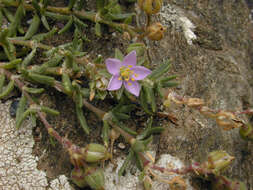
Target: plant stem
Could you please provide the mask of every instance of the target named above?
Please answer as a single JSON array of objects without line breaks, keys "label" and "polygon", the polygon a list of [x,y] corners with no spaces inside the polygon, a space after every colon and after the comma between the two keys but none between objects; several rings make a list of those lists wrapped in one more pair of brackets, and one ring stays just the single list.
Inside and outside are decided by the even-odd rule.
[{"label": "plant stem", "polygon": [[14,44],[28,47],[32,49],[35,47],[37,47],[41,49],[48,50],[52,49],[54,47],[52,46],[46,45],[41,43],[35,42],[37,41],[27,40],[23,40],[12,38],[8,38],[9,41]]},{"label": "plant stem", "polygon": [[[37,113],[40,119],[46,128],[48,132],[51,136],[55,137],[60,144],[62,144],[63,147],[67,149],[71,147],[73,144],[68,139],[61,137],[57,131],[55,131],[51,125],[50,125],[46,119],[46,114],[40,111],[37,112]],[[26,97],[28,101],[29,105],[33,105],[36,104],[32,98],[23,88],[25,85],[15,76],[10,72],[4,69],[0,68],[0,73],[6,75],[9,80],[13,79],[16,85],[22,92]]]},{"label": "plant stem", "polygon": [[[61,7],[47,6],[46,9],[48,11],[65,15],[74,15],[79,18],[87,20],[94,22],[96,22],[108,25],[114,28],[119,28],[123,30],[128,32],[132,37],[134,37],[138,36],[138,33],[140,30],[134,27],[127,24],[122,23],[118,23],[110,21],[108,21],[98,16],[98,13],[93,12],[79,11],[74,10],[72,11],[67,8],[69,7]],[[2,2],[3,7],[8,6],[18,7],[20,3],[16,2]],[[35,9],[32,5],[25,3],[23,3],[24,8],[28,11],[34,11]],[[0,2],[0,6],[1,8],[1,4]]]},{"label": "plant stem", "polygon": [[83,99],[83,103],[86,108],[88,108],[88,109],[96,114],[100,120],[103,120],[103,118],[106,113],[107,112],[105,112],[100,109],[99,109],[91,104],[84,98]]}]

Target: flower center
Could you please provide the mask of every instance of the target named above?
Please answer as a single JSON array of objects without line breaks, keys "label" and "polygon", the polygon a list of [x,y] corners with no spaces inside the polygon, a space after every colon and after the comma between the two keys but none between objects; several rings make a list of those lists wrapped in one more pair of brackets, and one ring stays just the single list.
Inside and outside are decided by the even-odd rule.
[{"label": "flower center", "polygon": [[137,77],[138,75],[133,72],[135,71],[131,70],[132,65],[128,65],[127,67],[125,66],[120,67],[120,78],[119,76],[118,80],[123,80],[129,83],[127,84],[130,85],[131,85],[130,81],[135,81],[134,77],[133,79],[132,76],[133,75]]}]

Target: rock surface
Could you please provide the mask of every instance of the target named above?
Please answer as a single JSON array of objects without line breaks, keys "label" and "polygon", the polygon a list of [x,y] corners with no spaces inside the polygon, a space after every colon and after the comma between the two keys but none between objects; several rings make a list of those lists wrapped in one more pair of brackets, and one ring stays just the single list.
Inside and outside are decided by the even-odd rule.
[{"label": "rock surface", "polygon": [[[110,164],[106,167],[105,172],[105,179],[106,183],[105,188],[107,190],[126,190],[133,189],[144,190],[143,184],[139,179],[140,172],[131,172],[131,170],[135,171],[138,169],[134,167],[132,169],[131,167],[127,170],[125,175],[120,177],[119,177],[117,173],[122,165],[124,161],[125,158],[119,158],[121,157],[117,158],[117,163],[118,165],[115,171],[114,169],[114,165]],[[184,165],[179,159],[168,154],[165,154],[161,155],[159,160],[157,160],[156,165],[162,167],[164,167],[172,169],[180,169],[186,166],[184,166]],[[159,172],[159,176],[163,178],[163,180],[165,180],[169,181],[176,177],[180,177],[184,178],[185,184],[185,190],[193,190],[193,188],[190,184],[189,179],[189,177],[186,177],[175,174],[167,175],[163,175]],[[170,189],[170,185],[165,183],[164,183],[154,180],[152,184],[152,190],[161,190]]]},{"label": "rock surface", "polygon": [[[178,0],[164,1],[164,6],[160,14],[157,16],[157,20],[167,25],[167,32],[163,40],[150,44],[152,59],[155,64],[165,59],[170,59],[172,64],[172,69],[169,74],[177,74],[180,84],[176,90],[180,95],[185,96],[203,98],[209,108],[220,110],[243,110],[252,107],[253,100],[252,81],[253,74],[252,70],[253,58],[253,32],[252,20],[249,19],[250,11],[246,2],[242,0],[234,1],[220,1],[216,0],[210,1]],[[180,158],[189,164],[192,160],[198,161],[202,161],[206,156],[208,152],[221,149],[236,157],[230,168],[226,173],[228,177],[240,179],[246,183],[249,189],[253,189],[253,178],[252,174],[253,168],[253,144],[244,141],[239,137],[238,130],[224,131],[216,125],[213,120],[204,118],[198,112],[185,107],[173,108],[170,111],[175,114],[179,121],[178,126],[164,122],[167,127],[161,138],[159,147],[160,153],[168,153]],[[193,34],[188,32],[189,36],[185,31],[191,31],[197,36],[192,39]],[[246,122],[252,118],[243,117]],[[183,23],[181,18],[185,18],[186,23]],[[189,43],[189,38],[194,43]],[[202,190],[206,187],[201,187]]]},{"label": "rock surface", "polygon": [[34,141],[32,133],[32,127],[31,122],[27,122],[18,130],[16,129],[15,124],[15,120],[10,117],[9,111],[10,101],[5,103],[0,103],[0,127],[1,125],[0,134],[0,190],[45,190],[49,188],[51,190],[71,190],[71,188],[66,177],[63,175],[54,180],[49,184],[45,172],[37,169],[37,164],[38,158],[32,155]]},{"label": "rock surface", "polygon": [[[213,109],[234,110],[243,110],[253,106],[253,41],[253,30],[252,13],[253,3],[249,0],[214,0],[210,1],[184,0],[164,0],[164,6],[161,12],[155,19],[166,25],[167,31],[164,39],[158,42],[150,42],[149,46],[151,58],[154,64],[159,63],[163,60],[170,59],[172,64],[172,68],[169,74],[176,74],[180,83],[179,87],[175,89],[180,95],[203,98],[208,106]],[[165,121],[166,131],[161,136],[157,151],[157,155],[169,154],[178,158],[187,164],[194,160],[199,161],[204,160],[208,152],[221,149],[226,151],[231,155],[235,156],[235,160],[225,175],[231,178],[239,179],[245,182],[249,190],[253,189],[253,144],[242,140],[239,136],[238,130],[224,131],[216,125],[213,120],[205,118],[197,112],[186,107],[177,107],[170,110],[179,120],[178,127]],[[9,103],[0,104],[0,122],[1,126],[0,135],[0,189],[46,189],[50,186],[45,173],[36,169],[36,158],[31,155],[33,145],[32,130],[30,125],[26,126],[17,131],[14,126],[14,120],[9,117],[8,109]],[[70,189],[65,177],[60,177],[51,183],[51,189]],[[200,190],[208,190],[207,186],[201,186]],[[137,185],[127,189],[139,189]],[[242,117],[246,121],[252,119],[249,117]]]}]

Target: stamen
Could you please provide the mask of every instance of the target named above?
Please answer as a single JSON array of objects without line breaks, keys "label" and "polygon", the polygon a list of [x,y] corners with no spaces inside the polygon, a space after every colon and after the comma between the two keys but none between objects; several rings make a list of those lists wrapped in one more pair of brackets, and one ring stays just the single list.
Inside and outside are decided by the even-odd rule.
[{"label": "stamen", "polygon": [[135,78],[136,77],[140,76],[138,74],[134,74]]},{"label": "stamen", "polygon": [[128,65],[129,68],[132,68],[132,65]]},{"label": "stamen", "polygon": [[122,80],[122,77],[119,77],[118,80]]},{"label": "stamen", "polygon": [[133,81],[135,81],[135,79],[133,78],[130,79]]},{"label": "stamen", "polygon": [[126,66],[128,67],[122,66],[120,69],[120,74],[121,80],[124,80],[128,82],[129,80],[134,81],[132,78],[132,75],[134,75],[134,70],[133,72],[130,68],[133,66],[131,65]]},{"label": "stamen", "polygon": [[128,85],[131,86],[133,84],[129,82],[128,81]]}]

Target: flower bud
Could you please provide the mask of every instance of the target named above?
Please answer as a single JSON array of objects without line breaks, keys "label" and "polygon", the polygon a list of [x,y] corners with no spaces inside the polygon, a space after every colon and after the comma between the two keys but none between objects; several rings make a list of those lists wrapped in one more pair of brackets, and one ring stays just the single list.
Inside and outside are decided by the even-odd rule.
[{"label": "flower bud", "polygon": [[186,184],[184,178],[183,180],[180,176],[176,176],[174,177],[169,181],[169,185],[171,190],[186,190],[187,185]]},{"label": "flower bud", "polygon": [[161,0],[138,0],[138,4],[141,9],[147,14],[149,15],[158,13],[160,9],[162,6],[163,1]]},{"label": "flower bud", "polygon": [[234,158],[224,151],[220,150],[218,151],[216,151],[209,153],[207,160],[208,161],[204,163],[203,166],[205,168],[212,171],[213,173],[218,174],[223,170],[227,168],[231,163]]},{"label": "flower bud", "polygon": [[104,190],[105,181],[104,177],[104,173],[102,169],[98,168],[91,167],[87,167],[85,170],[85,180],[90,187],[95,190]]},{"label": "flower bud", "polygon": [[98,90],[105,91],[107,88],[109,82],[108,79],[103,76],[100,76],[96,78],[96,87]]},{"label": "flower bud", "polygon": [[240,127],[241,123],[239,123],[235,122],[236,118],[234,114],[230,112],[220,111],[220,112],[216,114],[216,123],[220,126],[225,130],[230,130],[234,128]]},{"label": "flower bud", "polygon": [[239,132],[240,135],[242,139],[249,141],[253,141],[253,129],[252,125],[248,124],[241,126]]},{"label": "flower bud", "polygon": [[81,150],[83,157],[84,155],[84,160],[87,162],[92,162],[90,163],[106,160],[110,157],[110,154],[109,154],[104,146],[99,144],[91,143]]},{"label": "flower bud", "polygon": [[87,184],[85,178],[84,170],[79,168],[74,168],[71,173],[71,178],[72,180],[77,186],[82,188],[83,187],[87,186]]},{"label": "flower bud", "polygon": [[134,139],[132,139],[130,143],[131,144],[131,148],[137,153],[142,152],[144,152],[145,148],[145,146],[142,141]]},{"label": "flower bud", "polygon": [[147,28],[147,36],[150,40],[154,40],[158,41],[162,39],[164,36],[165,28],[161,23],[157,22],[151,25]]},{"label": "flower bud", "polygon": [[151,190],[152,188],[152,184],[153,182],[151,178],[149,178],[151,177],[146,175],[143,180],[144,188],[146,190]]}]

